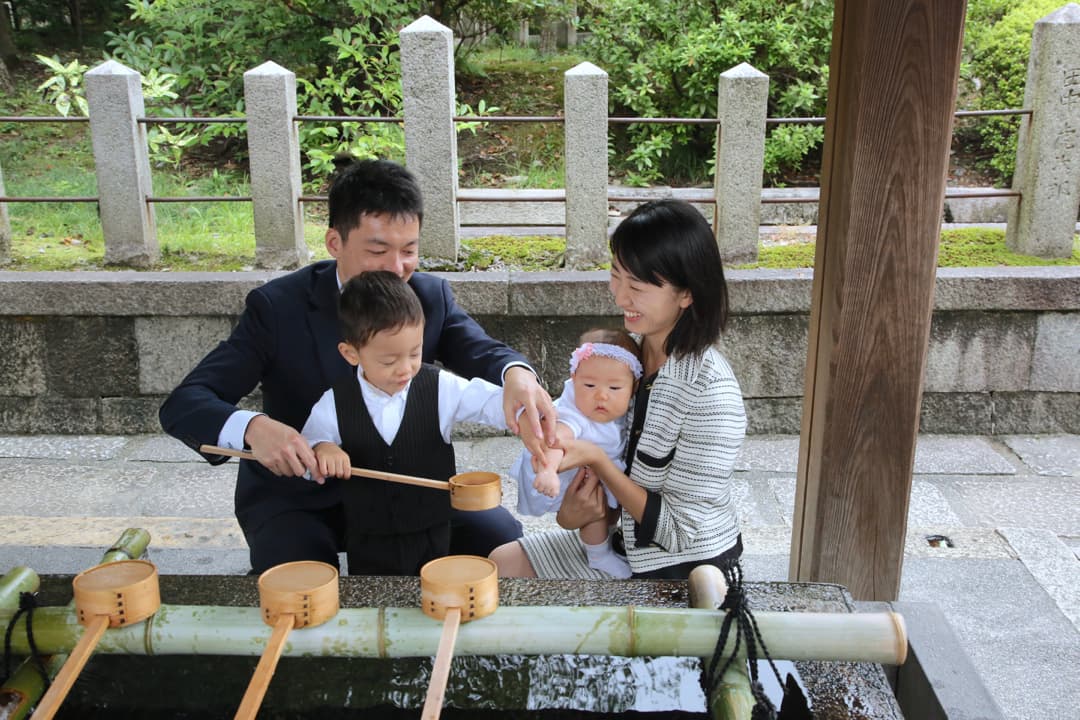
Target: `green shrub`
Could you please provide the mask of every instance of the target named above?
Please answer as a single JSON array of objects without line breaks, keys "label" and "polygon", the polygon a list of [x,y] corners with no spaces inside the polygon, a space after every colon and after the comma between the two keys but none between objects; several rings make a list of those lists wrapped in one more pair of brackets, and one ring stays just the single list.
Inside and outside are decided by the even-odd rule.
[{"label": "green shrub", "polygon": [[[833,3],[823,0],[733,0],[729,2],[689,3],[678,0],[611,0],[593,5],[589,23],[594,37],[586,49],[590,59],[609,73],[615,115],[699,118],[716,117],[718,75],[744,62],[770,75],[768,110],[770,116],[822,116],[825,111]],[[713,157],[714,126],[643,124],[617,127],[612,163],[633,184],[646,184],[671,175],[669,162],[676,148],[687,147],[698,157],[697,180],[711,172],[705,159]],[[821,127],[784,126],[771,133],[767,140],[766,174],[769,178],[798,167],[821,146]]]},{"label": "green shrub", "polygon": [[[966,26],[965,53],[968,59],[962,70],[963,77],[975,94],[975,104],[978,109],[1002,109],[1023,107],[1032,32],[1035,22],[1060,7],[1064,0],[969,0]],[[1014,171],[1019,119],[1015,116],[989,117],[980,125],[979,134],[985,147],[992,152],[988,165],[996,172],[999,183],[1008,184]]]}]

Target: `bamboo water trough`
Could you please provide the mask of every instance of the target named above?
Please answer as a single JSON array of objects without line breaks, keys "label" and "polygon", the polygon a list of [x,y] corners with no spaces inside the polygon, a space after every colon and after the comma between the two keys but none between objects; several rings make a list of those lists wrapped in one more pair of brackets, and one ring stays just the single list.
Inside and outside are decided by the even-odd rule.
[{"label": "bamboo water trough", "polygon": [[[710,609],[627,606],[560,607],[556,606],[503,606],[490,616],[462,626],[454,648],[457,655],[536,655],[571,654],[704,657],[713,653],[725,612]],[[241,607],[162,604],[157,613],[143,623],[106,630],[95,650],[100,653],[142,655],[207,654],[257,656],[271,634],[258,607]],[[754,615],[774,659],[862,662],[899,665],[906,659],[907,640],[902,616],[891,612],[845,614],[761,612]],[[333,622],[292,635],[284,656],[341,657],[430,657],[436,652],[443,625],[415,607],[341,608]],[[84,631],[73,608],[43,607],[35,610],[33,631],[38,651],[47,654],[71,652]],[[13,627],[12,648],[16,653],[29,654],[24,618]],[[0,625],[7,626],[16,611],[0,608]]]}]

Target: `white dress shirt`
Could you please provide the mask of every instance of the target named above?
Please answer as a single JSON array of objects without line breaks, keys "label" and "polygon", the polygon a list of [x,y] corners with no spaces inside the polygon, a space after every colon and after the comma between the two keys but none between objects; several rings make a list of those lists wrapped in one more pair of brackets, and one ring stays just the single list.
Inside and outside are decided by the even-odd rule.
[{"label": "white dress shirt", "polygon": [[[457,422],[475,422],[499,429],[507,429],[502,406],[503,395],[502,388],[480,378],[467,380],[440,368],[438,380],[438,407],[440,431],[445,442],[449,443],[453,426]],[[392,444],[401,424],[411,383],[397,393],[390,395],[372,385],[364,378],[362,368],[357,366],[357,377],[365,405],[376,428],[387,445]],[[342,441],[338,422],[333,389],[325,392],[312,409],[301,433],[312,447],[321,442],[328,442],[340,446]]]}]

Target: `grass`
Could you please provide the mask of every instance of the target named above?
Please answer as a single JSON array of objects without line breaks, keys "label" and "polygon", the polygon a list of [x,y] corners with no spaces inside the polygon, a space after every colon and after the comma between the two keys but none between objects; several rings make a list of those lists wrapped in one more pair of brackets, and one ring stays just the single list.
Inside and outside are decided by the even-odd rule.
[{"label": "grass", "polygon": [[[973,227],[942,230],[938,253],[938,267],[1056,266],[1080,265],[1080,235],[1074,237],[1073,251],[1070,258],[1049,259],[1019,254],[1008,249],[1005,244],[1005,231],[995,228]],[[761,247],[758,262],[734,266],[739,269],[754,269],[758,268],[781,269],[813,268],[816,245],[811,242]]]},{"label": "grass", "polygon": [[[462,159],[461,187],[550,188],[563,187],[563,166],[564,134],[562,123],[517,122],[483,124],[475,134],[462,134],[459,138],[459,155]],[[459,70],[456,86],[461,99],[474,107],[482,98],[488,107],[498,107],[498,115],[529,116],[551,116],[563,114],[563,74],[584,60],[571,52],[542,57],[535,49],[508,46],[484,49],[469,57],[468,64]]]}]

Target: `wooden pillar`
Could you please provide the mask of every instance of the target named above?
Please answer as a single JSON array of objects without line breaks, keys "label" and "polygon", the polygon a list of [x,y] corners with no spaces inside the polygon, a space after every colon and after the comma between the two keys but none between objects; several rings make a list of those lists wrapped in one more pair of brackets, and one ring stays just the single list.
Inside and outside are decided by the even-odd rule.
[{"label": "wooden pillar", "polygon": [[790,571],[791,580],[833,582],[845,585],[856,599],[893,601],[898,595],[925,363],[931,319],[937,252],[965,13],[964,0],[836,0],[816,255]]}]

